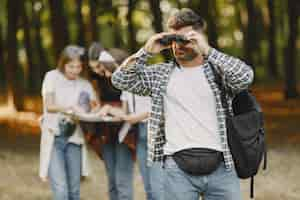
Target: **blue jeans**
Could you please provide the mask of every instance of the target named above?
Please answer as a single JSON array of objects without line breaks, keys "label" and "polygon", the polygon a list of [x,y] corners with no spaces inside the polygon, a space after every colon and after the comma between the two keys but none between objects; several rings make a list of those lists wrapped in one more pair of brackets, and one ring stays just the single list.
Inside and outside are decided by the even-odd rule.
[{"label": "blue jeans", "polygon": [[168,157],[165,162],[164,166],[165,172],[165,196],[164,194],[166,200],[199,200],[201,194],[205,200],[240,200],[242,199],[241,195],[239,178],[238,178],[235,170],[226,171],[224,162],[220,164],[219,168],[210,175],[202,176],[191,176],[179,169],[177,165],[174,160],[170,157]]},{"label": "blue jeans", "polygon": [[53,192],[53,196],[55,200],[80,200],[80,189],[81,167],[81,146],[67,142],[67,138],[63,136],[56,136],[55,139],[51,156],[48,173],[51,186]]},{"label": "blue jeans", "polygon": [[159,163],[153,163],[152,167],[147,166],[147,123],[139,123],[138,127],[139,133],[138,132],[137,151],[137,156],[140,172],[142,176],[143,179],[145,192],[146,192],[147,200],[158,200],[163,199],[163,192],[164,194],[163,185],[163,169],[161,164]]},{"label": "blue jeans", "polygon": [[105,164],[108,180],[108,184],[109,194],[110,200],[133,200],[133,162],[131,153],[127,145],[118,143],[117,138],[110,143],[103,145],[102,152],[103,159]]}]

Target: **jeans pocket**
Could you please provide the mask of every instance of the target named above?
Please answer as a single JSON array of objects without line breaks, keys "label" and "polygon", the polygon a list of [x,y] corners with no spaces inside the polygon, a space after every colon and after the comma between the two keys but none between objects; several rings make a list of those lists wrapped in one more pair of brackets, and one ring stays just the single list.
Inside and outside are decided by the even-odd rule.
[{"label": "jeans pocket", "polygon": [[178,167],[176,163],[172,157],[171,156],[167,156],[165,159],[164,164],[164,169],[168,169],[173,170],[178,169]]}]

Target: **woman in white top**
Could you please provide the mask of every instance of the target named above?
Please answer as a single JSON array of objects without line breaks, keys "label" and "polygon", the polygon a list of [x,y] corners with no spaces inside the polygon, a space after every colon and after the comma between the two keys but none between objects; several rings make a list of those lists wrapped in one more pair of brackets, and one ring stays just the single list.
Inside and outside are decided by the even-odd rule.
[{"label": "woman in white top", "polygon": [[[83,60],[84,49],[74,45],[70,45],[65,48],[61,54],[57,69],[47,72],[44,79],[42,87],[43,105],[43,117],[41,123],[42,134],[41,138],[40,157],[40,178],[45,179],[49,178],[51,187],[53,192],[53,196],[55,200],[80,200],[80,177],[88,175],[86,145],[81,127],[70,117],[72,113],[84,110],[88,112],[90,103],[97,101],[94,91],[90,83],[82,77],[83,71]],[[82,107],[85,103],[84,109]],[[82,109],[77,108],[81,106]],[[69,113],[67,115],[62,113]]]}]

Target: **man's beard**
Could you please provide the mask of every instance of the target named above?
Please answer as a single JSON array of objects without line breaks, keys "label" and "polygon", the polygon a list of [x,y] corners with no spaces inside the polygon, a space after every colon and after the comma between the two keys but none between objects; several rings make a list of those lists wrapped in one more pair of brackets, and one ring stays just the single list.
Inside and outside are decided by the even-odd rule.
[{"label": "man's beard", "polygon": [[194,60],[199,54],[194,49],[190,48],[180,47],[180,51],[185,52],[181,54],[177,53],[179,54],[177,54],[175,49],[175,56],[176,60],[184,62],[186,62]]}]

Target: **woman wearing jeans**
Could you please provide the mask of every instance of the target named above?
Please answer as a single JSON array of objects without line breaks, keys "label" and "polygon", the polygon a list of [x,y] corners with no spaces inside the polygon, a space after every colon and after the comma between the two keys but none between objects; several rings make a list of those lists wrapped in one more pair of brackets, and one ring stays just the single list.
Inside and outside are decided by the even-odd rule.
[{"label": "woman wearing jeans", "polygon": [[48,178],[53,192],[53,196],[55,200],[80,200],[80,182],[81,176],[88,176],[87,161],[87,157],[86,147],[81,127],[72,120],[72,113],[77,112],[83,99],[89,103],[97,101],[92,87],[90,83],[82,77],[83,67],[83,60],[84,49],[74,45],[70,45],[65,48],[61,54],[57,68],[46,73],[42,86],[43,106],[43,117],[41,123],[42,134],[41,138],[40,157],[40,177],[45,180]]},{"label": "woman wearing jeans", "polygon": [[[110,200],[133,200],[133,158],[131,146],[132,142],[127,143],[128,139],[123,143],[119,143],[118,138],[118,132],[120,128],[120,125],[107,124],[102,124],[100,129],[101,133],[100,137],[95,139],[101,139],[98,149],[102,149],[100,153],[105,165],[108,182],[108,192]],[[89,49],[89,66],[91,70],[92,78],[97,85],[99,96],[100,98],[101,104],[108,104],[112,106],[106,112],[112,112],[112,109],[121,110],[118,114],[109,113],[115,116],[119,116],[123,114],[120,98],[121,91],[112,87],[110,80],[111,72],[104,67],[104,64],[107,68],[109,66],[113,68],[113,64],[114,58],[107,52],[104,49],[99,43],[94,42]]]},{"label": "woman wearing jeans", "polygon": [[[119,116],[125,121],[131,124],[137,124],[138,129],[134,135],[134,133],[130,133],[125,137],[132,136],[136,138],[136,153],[140,171],[143,179],[145,192],[146,194],[147,200],[159,200],[163,198],[163,172],[162,167],[159,163],[151,167],[146,167],[147,149],[147,124],[148,112],[150,109],[150,99],[145,97],[135,96],[127,92],[122,92],[120,99],[122,102],[122,108],[124,112],[124,116]],[[133,161],[130,154],[128,146],[125,138],[125,142],[119,143],[115,133],[109,133],[115,136],[114,140],[103,145],[102,153],[107,169],[109,181],[110,195],[110,200],[127,200],[132,199],[132,181],[133,176],[132,171],[133,165]],[[99,43],[93,43],[90,48],[89,53],[89,64],[92,71],[100,76],[104,76],[110,79],[111,76],[117,65],[123,61],[128,56],[125,51],[118,49],[110,49],[110,52],[106,52]],[[102,91],[106,91],[105,85],[101,85]]]}]

